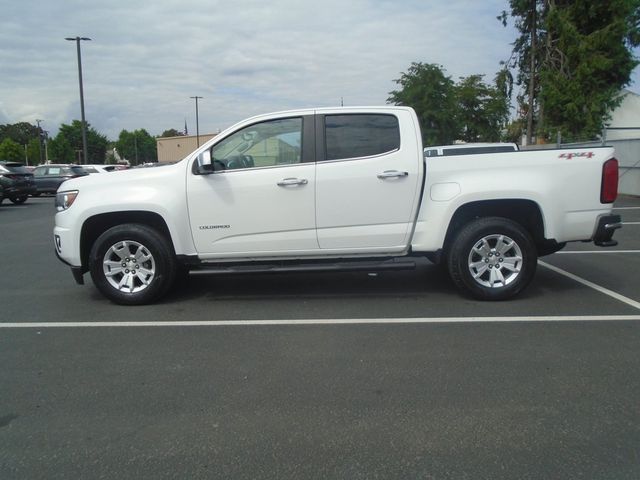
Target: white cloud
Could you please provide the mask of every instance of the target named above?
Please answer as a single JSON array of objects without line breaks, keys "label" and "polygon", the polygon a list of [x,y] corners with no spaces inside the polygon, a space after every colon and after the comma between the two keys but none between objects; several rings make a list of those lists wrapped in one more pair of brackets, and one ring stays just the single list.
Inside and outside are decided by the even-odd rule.
[{"label": "white cloud", "polygon": [[321,2],[305,0],[232,0],[176,2],[165,0],[150,2],[116,0],[95,2],[77,0],[23,1],[4,5],[0,28],[2,77],[0,81],[0,121],[9,122],[44,120],[47,129],[55,131],[60,123],[69,123],[80,116],[75,44],[63,38],[76,35],[91,37],[92,42],[81,42],[87,122],[114,140],[121,129],[145,128],[154,136],[169,128],[182,129],[186,117],[190,131],[195,131],[195,105],[189,96],[204,96],[200,103],[200,132],[215,131],[249,115],[299,107],[337,105],[343,96],[346,105],[384,104],[400,73],[413,61],[440,63],[453,78],[479,72],[491,79],[509,53],[514,34],[494,19],[507,3],[503,0],[461,0],[439,1],[409,0],[325,0]]}]

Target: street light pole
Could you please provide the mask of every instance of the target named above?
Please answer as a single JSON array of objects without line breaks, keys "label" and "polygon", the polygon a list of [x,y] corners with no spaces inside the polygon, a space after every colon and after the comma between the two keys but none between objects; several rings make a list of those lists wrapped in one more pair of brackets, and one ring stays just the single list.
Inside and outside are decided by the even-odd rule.
[{"label": "street light pole", "polygon": [[204,97],[198,96],[192,96],[189,98],[195,99],[196,113],[196,122],[197,142],[197,147],[199,147],[199,123],[198,104],[198,99],[202,99]]},{"label": "street light pole", "polygon": [[66,37],[65,40],[71,41],[75,41],[77,46],[77,59],[78,65],[79,85],[80,95],[81,113],[82,131],[83,151],[84,161],[80,163],[88,163],[88,154],[86,134],[86,126],[84,106],[83,84],[82,77],[81,52],[80,45],[80,40],[89,41],[92,39],[85,37],[80,37]]},{"label": "street light pole", "polygon": [[40,123],[44,121],[40,119],[36,119],[37,127],[38,131],[39,147],[39,163],[41,164],[43,159],[42,158],[42,146],[43,136],[42,134],[43,132],[40,126]]},{"label": "street light pole", "polygon": [[47,163],[49,162],[48,157],[48,131],[44,131],[44,138],[45,156],[45,163]]}]

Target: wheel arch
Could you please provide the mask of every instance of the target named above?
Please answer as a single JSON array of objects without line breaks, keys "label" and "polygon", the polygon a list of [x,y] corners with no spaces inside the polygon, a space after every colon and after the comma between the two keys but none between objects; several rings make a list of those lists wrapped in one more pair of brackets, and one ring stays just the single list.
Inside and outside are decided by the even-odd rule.
[{"label": "wheel arch", "polygon": [[546,240],[544,218],[540,207],[535,201],[524,199],[500,199],[498,200],[486,200],[470,202],[459,207],[452,216],[445,237],[444,246],[445,254],[448,245],[450,245],[457,232],[473,219],[484,217],[501,217],[509,219],[521,225],[529,234],[540,251],[548,247],[549,240]]},{"label": "wheel arch", "polygon": [[153,228],[166,238],[174,254],[175,254],[175,249],[168,225],[162,216],[157,213],[148,211],[137,211],[131,211],[113,212],[94,215],[85,220],[81,229],[80,244],[80,256],[83,271],[87,271],[89,263],[89,255],[93,244],[102,233],[115,226],[130,223],[140,224]]}]

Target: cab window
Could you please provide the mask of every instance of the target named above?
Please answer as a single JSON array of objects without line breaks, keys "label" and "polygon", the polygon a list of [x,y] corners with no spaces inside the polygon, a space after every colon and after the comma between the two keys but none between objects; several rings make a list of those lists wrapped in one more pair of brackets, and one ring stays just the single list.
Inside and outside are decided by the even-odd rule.
[{"label": "cab window", "polygon": [[302,127],[302,118],[298,117],[262,122],[246,127],[226,138],[212,148],[211,152],[212,162],[216,165],[216,169],[223,170],[269,167],[290,164],[297,164],[301,162]]},{"label": "cab window", "polygon": [[326,160],[333,160],[373,156],[390,152],[400,148],[400,136],[398,118],[392,115],[384,114],[348,114],[346,115],[326,115],[325,120],[325,134]]}]

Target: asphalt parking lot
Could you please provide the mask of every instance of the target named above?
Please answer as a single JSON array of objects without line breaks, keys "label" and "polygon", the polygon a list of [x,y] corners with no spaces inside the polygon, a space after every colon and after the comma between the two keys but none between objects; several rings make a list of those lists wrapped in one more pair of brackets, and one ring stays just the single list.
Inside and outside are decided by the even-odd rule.
[{"label": "asphalt parking lot", "polygon": [[67,267],[55,259],[51,238],[54,199],[46,196],[18,206],[6,202],[0,205],[0,244],[3,248],[0,281],[0,420],[0,478],[429,478],[639,478],[640,466],[640,198],[622,197],[615,205],[625,224],[616,234],[619,246],[604,250],[589,244],[575,244],[540,261],[535,281],[517,300],[495,304],[462,298],[441,270],[427,263],[410,272],[191,278],[159,305],[120,308],[104,299],[91,284],[76,286]]}]

